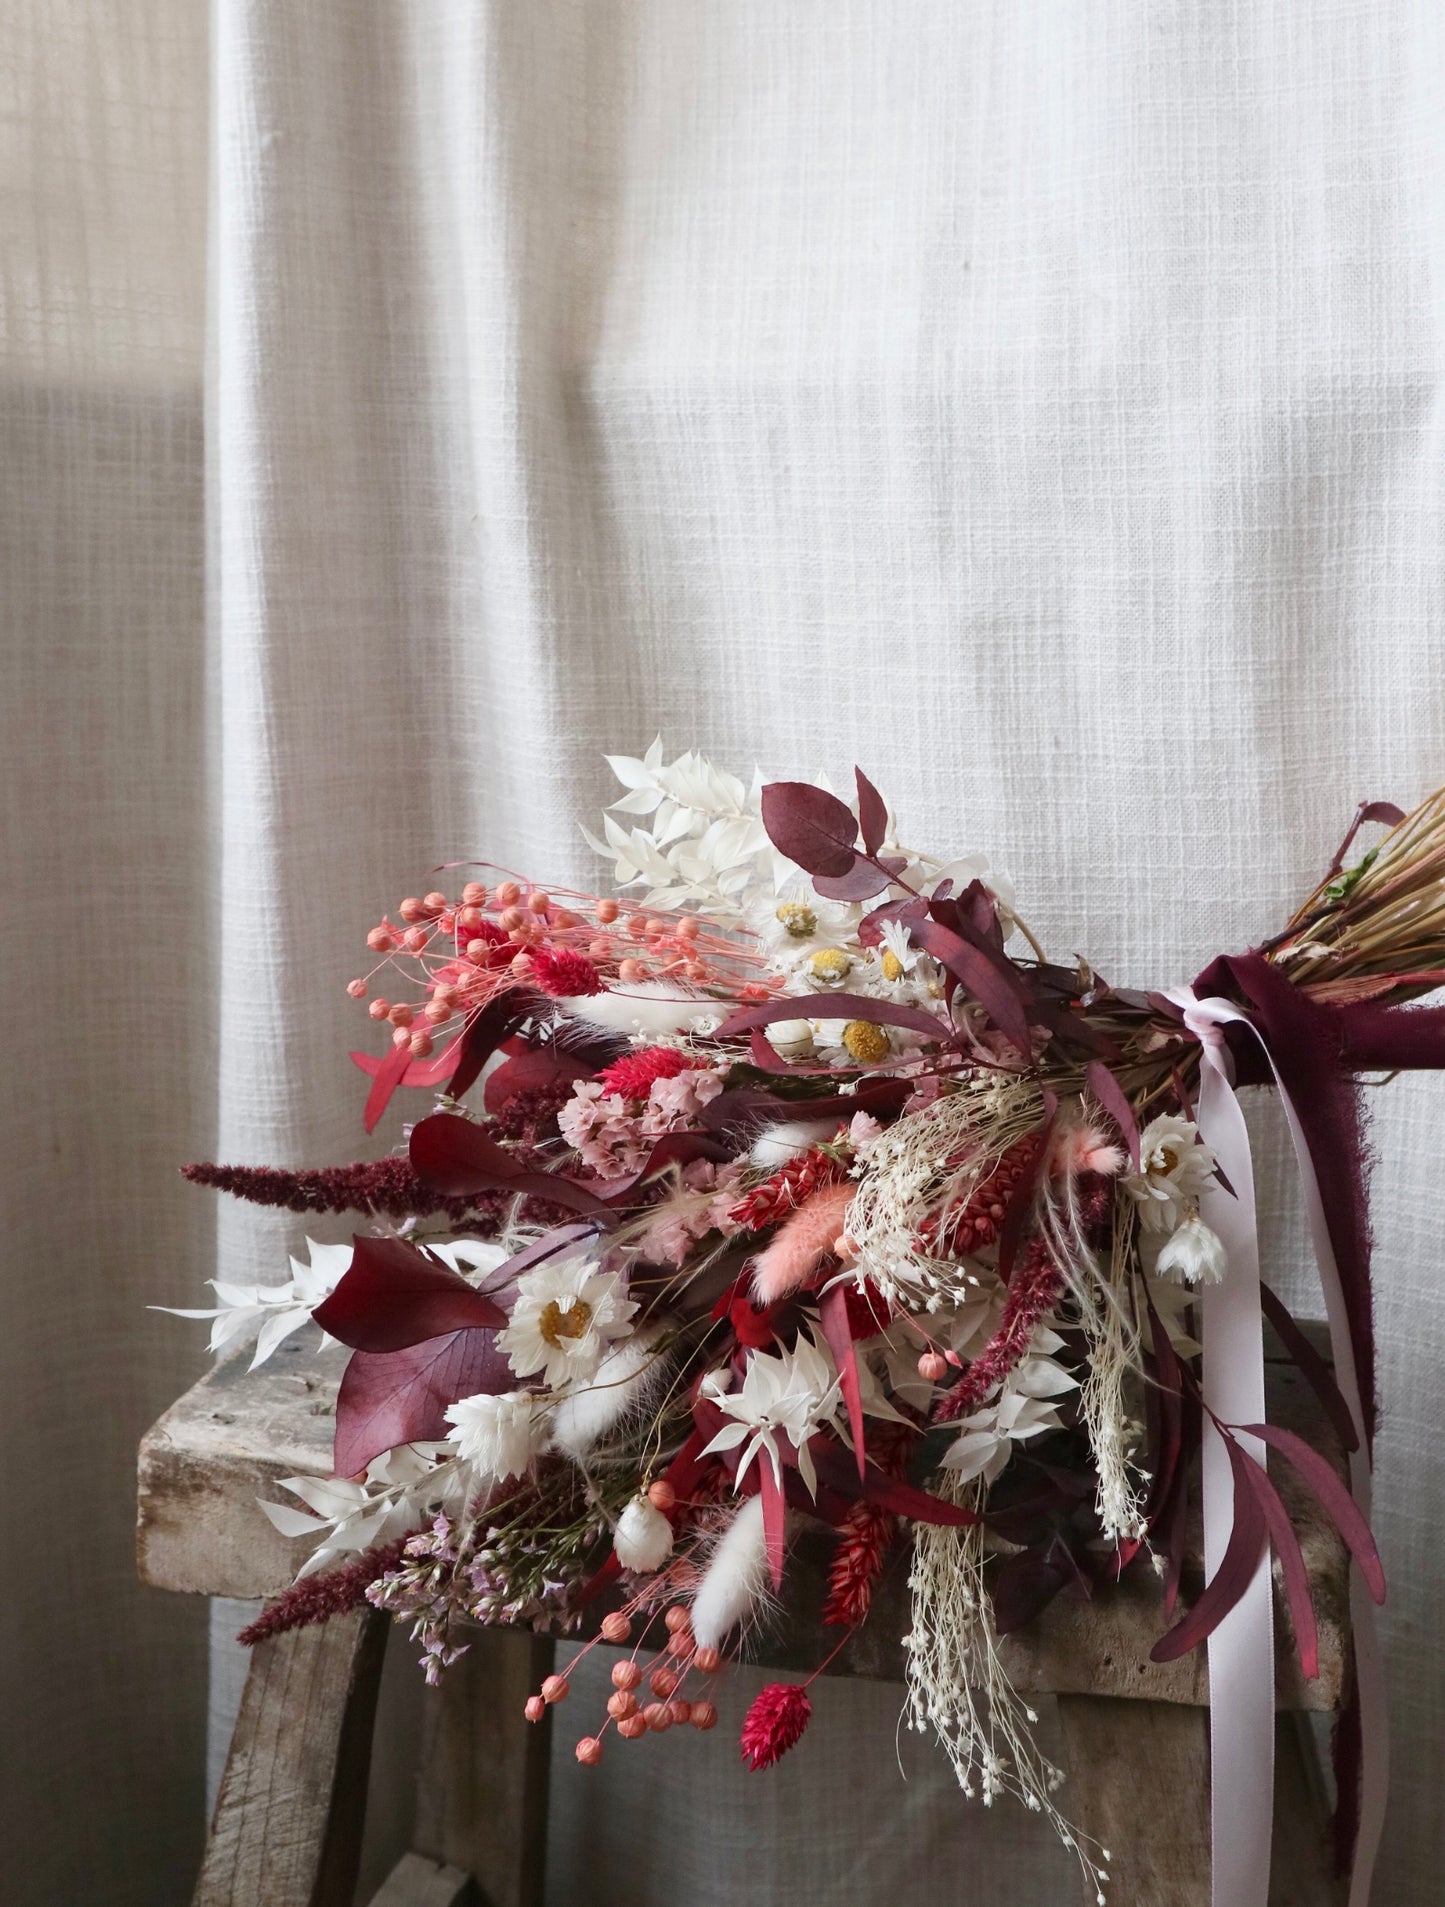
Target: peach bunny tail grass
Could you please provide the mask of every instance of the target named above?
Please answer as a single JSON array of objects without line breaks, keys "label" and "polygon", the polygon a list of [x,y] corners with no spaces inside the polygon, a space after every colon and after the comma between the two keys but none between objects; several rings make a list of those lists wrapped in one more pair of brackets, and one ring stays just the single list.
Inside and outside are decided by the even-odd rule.
[{"label": "peach bunny tail grass", "polygon": [[800,1287],[834,1245],[845,1226],[846,1216],[855,1189],[850,1182],[824,1188],[814,1193],[787,1218],[773,1240],[755,1260],[752,1277],[753,1290],[757,1302],[763,1306],[771,1305]]}]

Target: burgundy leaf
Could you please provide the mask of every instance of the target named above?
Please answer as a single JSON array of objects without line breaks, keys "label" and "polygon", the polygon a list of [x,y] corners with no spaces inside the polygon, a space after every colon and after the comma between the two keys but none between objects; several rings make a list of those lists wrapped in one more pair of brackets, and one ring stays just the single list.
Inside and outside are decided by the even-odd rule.
[{"label": "burgundy leaf", "polygon": [[821,993],[802,996],[789,996],[742,1010],[730,1016],[718,1030],[716,1038],[733,1037],[777,1021],[797,1018],[861,1020],[884,1025],[894,1025],[929,1034],[942,1041],[949,1031],[936,1016],[912,1006],[845,993]]},{"label": "burgundy leaf", "polygon": [[855,864],[858,823],[846,805],[835,796],[810,784],[795,782],[781,782],[765,785],[761,794],[762,819],[769,838],[780,852],[810,874],[836,877],[847,874]]},{"label": "burgundy leaf", "polygon": [[1404,811],[1394,804],[1387,802],[1362,802],[1358,807],[1354,818],[1327,871],[1326,880],[1330,880],[1341,871],[1344,859],[1361,826],[1368,822],[1376,822],[1395,827],[1406,818]]},{"label": "burgundy leaf", "polygon": [[981,1005],[997,1027],[1025,1053],[1030,1051],[1028,1021],[1022,1000],[984,953],[938,922],[926,918],[910,922],[910,935],[915,942],[940,961]]},{"label": "burgundy leaf", "polygon": [[1094,1097],[1118,1127],[1125,1141],[1132,1169],[1137,1174],[1140,1169],[1140,1135],[1133,1109],[1128,1098],[1107,1066],[1101,1060],[1092,1060],[1086,1068],[1086,1081]]},{"label": "burgundy leaf", "polygon": [[439,1440],[447,1435],[445,1408],[459,1399],[483,1393],[497,1394],[517,1387],[506,1357],[495,1348],[495,1332],[489,1329],[466,1329],[386,1354],[356,1352],[349,1361],[337,1395],[334,1466],[337,1476],[357,1476],[376,1455],[407,1442]]},{"label": "burgundy leaf", "polygon": [[887,826],[887,805],[883,798],[861,769],[855,766],[855,778],[858,800],[858,812],[863,847],[867,854],[876,856],[884,842]]},{"label": "burgundy leaf", "polygon": [[886,866],[858,856],[846,874],[834,877],[815,875],[812,884],[819,895],[830,900],[845,902],[856,902],[871,899],[886,889],[892,878],[892,871]]},{"label": "burgundy leaf", "polygon": [[857,933],[859,944],[865,947],[873,947],[881,944],[883,926],[892,919],[906,924],[915,919],[925,917],[927,910],[925,903],[918,898],[908,898],[887,903],[873,910],[860,921]]},{"label": "burgundy leaf", "polygon": [[1306,1679],[1316,1679],[1319,1671],[1317,1627],[1307,1569],[1298,1539],[1285,1506],[1264,1469],[1231,1441],[1228,1446],[1237,1491],[1242,1484],[1257,1497],[1284,1579],[1302,1672]]},{"label": "burgundy leaf", "polygon": [[1266,1522],[1260,1503],[1252,1491],[1236,1487],[1233,1504],[1233,1526],[1227,1547],[1216,1572],[1188,1614],[1153,1647],[1150,1660],[1162,1663],[1177,1659],[1202,1643],[1243,1597],[1253,1577],[1266,1537]]},{"label": "burgundy leaf", "polygon": [[487,1061],[515,1030],[525,1016],[516,1009],[522,1001],[535,1002],[536,996],[513,990],[492,1000],[470,1021],[461,1037],[461,1052],[448,1089],[454,1098],[460,1098],[476,1080]]},{"label": "burgundy leaf", "polygon": [[412,1132],[409,1151],[413,1168],[426,1183],[449,1196],[464,1196],[505,1185],[517,1176],[517,1163],[509,1152],[474,1122],[456,1114],[436,1113],[417,1123]]},{"label": "burgundy leaf", "polygon": [[1267,1423],[1237,1426],[1242,1431],[1260,1438],[1278,1451],[1294,1467],[1313,1492],[1352,1553],[1377,1604],[1383,1604],[1387,1596],[1383,1570],[1373,1535],[1355,1500],[1328,1460],[1293,1432]]},{"label": "burgundy leaf", "polygon": [[1347,1453],[1358,1449],[1358,1434],[1347,1403],[1339,1389],[1330,1366],[1311,1343],[1272,1288],[1260,1283],[1261,1306],[1292,1360],[1310,1385],[1329,1417]]},{"label": "burgundy leaf", "polygon": [[575,1056],[555,1046],[531,1047],[509,1041],[507,1046],[518,1045],[519,1049],[488,1076],[483,1088],[483,1104],[488,1113],[495,1114],[518,1094],[591,1077],[591,1068]]},{"label": "burgundy leaf", "polygon": [[610,1212],[607,1200],[589,1188],[559,1174],[529,1171],[516,1174],[504,1182],[498,1182],[498,1189],[559,1206],[583,1215],[594,1216],[609,1226],[615,1222]]},{"label": "burgundy leaf", "polygon": [[819,1306],[821,1326],[837,1367],[860,1479],[865,1475],[867,1461],[865,1443],[864,1414],[857,1359],[847,1304],[847,1288],[836,1283],[823,1294]]},{"label": "burgundy leaf", "polygon": [[328,1298],[312,1312],[317,1323],[332,1336],[358,1350],[381,1353],[391,1352],[468,1327],[500,1327],[507,1318],[493,1301],[472,1287],[461,1275],[402,1239],[356,1236],[351,1266]]}]

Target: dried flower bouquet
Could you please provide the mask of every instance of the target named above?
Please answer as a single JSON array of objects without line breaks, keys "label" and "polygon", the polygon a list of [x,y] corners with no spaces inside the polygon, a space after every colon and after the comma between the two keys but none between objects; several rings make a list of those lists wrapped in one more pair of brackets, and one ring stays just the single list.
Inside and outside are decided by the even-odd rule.
[{"label": "dried flower bouquet", "polygon": [[[617,1737],[716,1723],[712,1682],[785,1586],[789,1537],[807,1519],[837,1532],[825,1617],[844,1637],[863,1621],[891,1543],[912,1540],[908,1723],[941,1739],[966,1793],[1013,1793],[1051,1818],[1103,1889],[1103,1860],[1057,1812],[1057,1783],[995,1646],[1060,1592],[1091,1595],[1144,1555],[1160,1577],[1160,1659],[1197,1647],[1232,1615],[1272,1547],[1281,1565],[1305,1672],[1314,1672],[1310,1589],[1286,1510],[1260,1459],[1264,1440],[1320,1495],[1376,1597],[1384,1583],[1359,1498],[1298,1437],[1220,1414],[1198,1342],[1209,1293],[1247,1275],[1211,1218],[1238,1200],[1199,1105],[1215,1078],[1280,1084],[1302,1126],[1338,1274],[1347,1381],[1336,1382],[1268,1291],[1259,1294],[1352,1449],[1367,1450],[1376,1414],[1357,1074],[1445,1062],[1440,1012],[1400,1007],[1445,981],[1445,796],[1406,816],[1379,803],[1363,809],[1327,876],[1281,933],[1172,994],[1132,992],[1046,957],[1017,914],[1010,885],[978,855],[944,862],[900,844],[889,808],[860,771],[852,804],[811,782],[745,786],[691,752],[668,764],[658,743],[641,759],[611,758],[625,790],[591,844],[614,865],[610,895],[542,891],[496,869],[406,901],[367,936],[375,966],[348,986],[389,1040],[380,1058],[360,1051],[370,1133],[400,1088],[424,1096],[403,1148],[377,1161],[313,1170],[191,1165],[192,1180],[294,1212],[357,1212],[364,1223],[350,1246],[315,1246],[284,1285],[216,1285],[211,1344],[219,1352],[255,1328],[255,1365],[309,1317],[353,1351],[338,1394],[334,1477],[290,1479],[297,1505],[265,1506],[283,1533],[316,1538],[298,1585],[260,1620],[252,1638],[366,1598],[411,1625],[433,1681],[464,1647],[471,1622],[577,1629],[594,1598],[610,1598],[600,1635],[636,1645],[575,1751],[589,1764]],[[1186,1511],[1211,1436],[1235,1479],[1225,1555],[1192,1608],[1177,1608]],[[811,1712],[805,1687],[771,1685],[748,1712],[741,1752],[760,1769],[798,1742]],[[1357,828],[1380,821],[1391,831],[1346,867]],[[527,1704],[534,1719],[569,1691],[562,1671]]]}]

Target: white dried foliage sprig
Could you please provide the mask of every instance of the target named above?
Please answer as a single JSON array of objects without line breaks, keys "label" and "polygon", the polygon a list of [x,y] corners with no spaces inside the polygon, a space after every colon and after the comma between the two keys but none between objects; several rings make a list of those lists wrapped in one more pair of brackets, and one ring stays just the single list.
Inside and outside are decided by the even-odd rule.
[{"label": "white dried foliage sprig", "polygon": [[[964,1795],[990,1805],[999,1794],[1014,1794],[1030,1811],[1042,1814],[1079,1861],[1102,1904],[1109,1850],[1094,1848],[1064,1816],[1053,1799],[1065,1776],[1039,1749],[1032,1731],[1039,1717],[1012,1685],[1000,1659],[989,1594],[984,1582],[984,1525],[976,1523],[959,1528],[917,1524],[911,1573],[912,1612],[910,1633],[904,1637],[908,1692],[904,1718],[911,1731],[935,1735],[949,1759]],[[962,1484],[942,1474],[935,1483],[939,1496],[969,1508],[980,1508],[985,1493],[977,1482]]]}]

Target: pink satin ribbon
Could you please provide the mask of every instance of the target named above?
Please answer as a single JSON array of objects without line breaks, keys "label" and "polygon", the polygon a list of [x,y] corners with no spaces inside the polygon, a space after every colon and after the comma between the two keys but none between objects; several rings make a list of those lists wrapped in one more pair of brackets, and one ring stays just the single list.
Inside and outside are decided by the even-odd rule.
[{"label": "pink satin ribbon", "polygon": [[[1259,1295],[1259,1254],[1251,1151],[1222,1028],[1233,1021],[1248,1024],[1271,1062],[1292,1137],[1329,1320],[1336,1379],[1356,1427],[1359,1447],[1350,1460],[1351,1489],[1364,1516],[1371,1514],[1370,1469],[1362,1406],[1339,1272],[1315,1172],[1298,1116],[1259,1031],[1240,1008],[1220,997],[1199,998],[1187,987],[1168,992],[1203,1049],[1197,1123],[1237,1196],[1211,1184],[1201,1200],[1201,1216],[1221,1238],[1229,1260],[1225,1278],[1202,1291],[1204,1401],[1225,1423],[1265,1422],[1262,1312]],[[1208,1638],[1211,1738],[1213,1907],[1267,1907],[1272,1827],[1275,1689],[1271,1568],[1267,1546],[1245,1595]],[[1348,1907],[1367,1907],[1382,1828],[1388,1780],[1388,1738],[1382,1669],[1372,1603],[1358,1569],[1351,1566],[1350,1605],[1363,1734],[1361,1818]],[[1212,1580],[1227,1544],[1233,1516],[1233,1482],[1223,1441],[1206,1417],[1203,1450],[1203,1506],[1206,1572]],[[1259,1439],[1238,1439],[1251,1458],[1264,1461]]]}]

